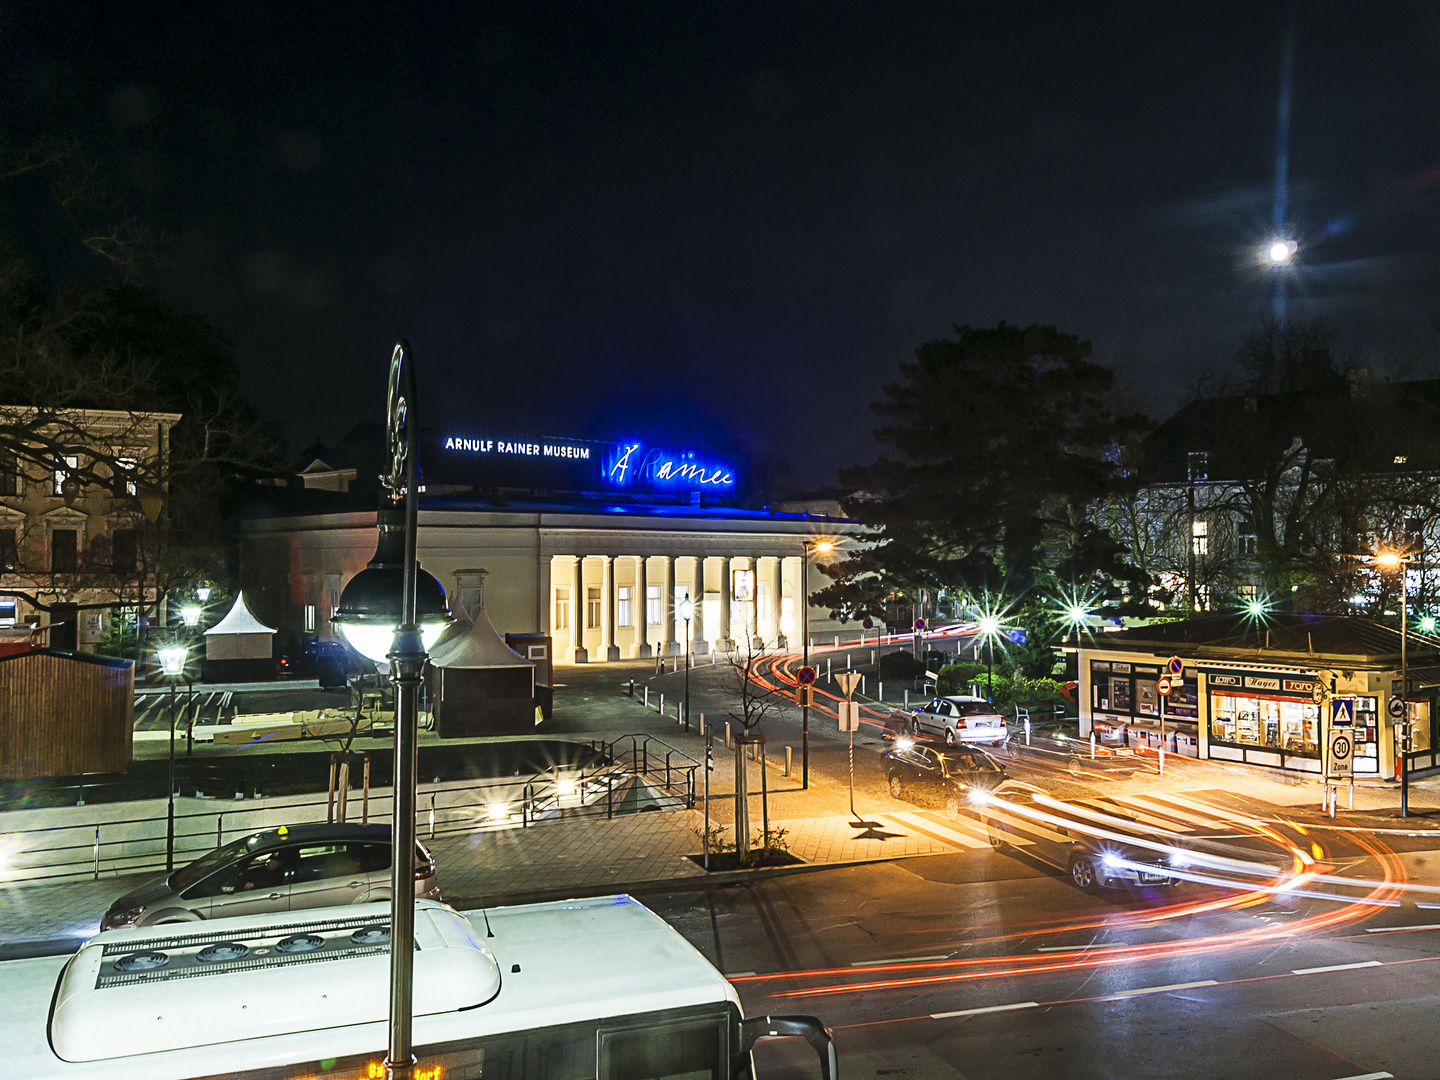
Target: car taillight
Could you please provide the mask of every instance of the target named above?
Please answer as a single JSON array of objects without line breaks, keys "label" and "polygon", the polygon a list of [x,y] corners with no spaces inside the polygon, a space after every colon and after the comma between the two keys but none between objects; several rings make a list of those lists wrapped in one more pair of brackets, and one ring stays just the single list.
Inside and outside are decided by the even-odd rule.
[{"label": "car taillight", "polygon": [[429,879],[435,876],[435,867],[433,863],[431,864],[423,864],[416,867],[414,877],[417,881]]},{"label": "car taillight", "polygon": [[956,728],[967,728],[967,720],[963,719],[957,719],[956,724]]}]

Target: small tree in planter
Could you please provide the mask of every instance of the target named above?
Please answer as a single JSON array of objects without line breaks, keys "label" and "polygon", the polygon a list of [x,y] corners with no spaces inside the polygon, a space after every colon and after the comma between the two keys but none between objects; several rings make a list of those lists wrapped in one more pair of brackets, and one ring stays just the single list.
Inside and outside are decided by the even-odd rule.
[{"label": "small tree in planter", "polygon": [[768,820],[768,790],[764,769],[764,735],[758,730],[764,719],[785,700],[775,691],[760,682],[760,665],[764,657],[765,643],[747,622],[740,647],[730,654],[729,662],[734,688],[734,708],[727,715],[741,727],[735,742],[735,833],[737,854],[742,865],[750,862],[750,831],[745,750],[748,745],[760,745],[763,846],[759,857],[763,862],[771,847]]}]

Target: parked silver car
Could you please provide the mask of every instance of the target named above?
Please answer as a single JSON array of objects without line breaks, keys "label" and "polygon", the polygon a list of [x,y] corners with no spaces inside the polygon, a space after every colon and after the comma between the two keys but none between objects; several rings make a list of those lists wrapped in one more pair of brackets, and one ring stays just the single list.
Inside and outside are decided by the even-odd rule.
[{"label": "parked silver car", "polygon": [[[109,907],[100,925],[104,930],[368,902],[390,898],[391,837],[389,825],[311,824],[262,831],[240,838],[167,875],[162,875],[119,898]],[[420,898],[441,900],[434,859],[418,841],[414,858],[415,895]]]},{"label": "parked silver car", "polygon": [[914,734],[942,738],[951,745],[959,743],[982,743],[993,747],[1004,744],[1008,737],[1008,730],[1004,718],[984,698],[956,695],[936,698],[909,714],[910,731]]}]

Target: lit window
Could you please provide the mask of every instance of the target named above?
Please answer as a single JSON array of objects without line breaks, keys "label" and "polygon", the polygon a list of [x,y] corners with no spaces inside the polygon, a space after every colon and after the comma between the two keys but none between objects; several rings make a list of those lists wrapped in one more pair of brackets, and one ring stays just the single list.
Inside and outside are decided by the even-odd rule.
[{"label": "lit window", "polygon": [[52,495],[62,495],[65,481],[72,476],[79,466],[79,456],[66,456],[54,471],[52,485]]},{"label": "lit window", "polygon": [[316,605],[308,604],[304,608],[304,628],[306,632],[315,632],[317,619],[317,610]]},{"label": "lit window", "polygon": [[601,604],[600,589],[596,587],[587,588],[586,625],[591,628],[599,627],[601,623]]},{"label": "lit window", "polygon": [[1394,464],[1399,465],[1407,464],[1408,460],[1408,455],[1395,455],[1393,461]]},{"label": "lit window", "polygon": [[560,631],[569,629],[570,624],[569,613],[570,597],[568,589],[557,589],[555,595],[555,607],[554,630]]},{"label": "lit window", "polygon": [[1241,555],[1252,556],[1257,554],[1258,550],[1258,537],[1253,534],[1242,533],[1237,536],[1237,552]]},{"label": "lit window", "polygon": [[754,600],[754,571],[750,569],[736,569],[732,571],[733,584],[732,589],[732,598],[738,602],[748,602]]},{"label": "lit window", "polygon": [[128,457],[116,458],[117,469],[124,475],[133,478],[126,481],[126,494],[133,496],[137,494],[137,485],[133,479],[138,463],[137,459]]},{"label": "lit window", "polygon": [[646,596],[646,620],[648,625],[660,625],[663,619],[662,604],[662,593],[661,586],[655,585],[647,585]]},{"label": "lit window", "polygon": [[1196,555],[1208,555],[1208,521],[1198,520],[1192,523],[1192,552]]},{"label": "lit window", "polygon": [[632,597],[633,591],[631,587],[625,586],[617,588],[617,626],[622,627],[629,627],[633,625],[632,616]]}]

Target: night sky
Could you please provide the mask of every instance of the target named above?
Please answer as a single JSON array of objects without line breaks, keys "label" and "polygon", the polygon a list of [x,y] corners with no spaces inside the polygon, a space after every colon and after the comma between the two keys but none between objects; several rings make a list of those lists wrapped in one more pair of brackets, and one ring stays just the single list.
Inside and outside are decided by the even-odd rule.
[{"label": "night sky", "polygon": [[[681,433],[789,456],[803,484],[833,483],[835,468],[873,455],[867,404],[918,344],[962,323],[1047,322],[1090,339],[1161,415],[1180,402],[1193,372],[1224,365],[1270,305],[1254,250],[1271,225],[1279,72],[1286,5],[1031,4],[598,2],[438,5],[45,3],[0,4],[4,132],[11,143],[78,138],[131,209],[168,236],[167,261],[152,279],[180,308],[205,313],[235,341],[252,396],[300,446],[381,414],[390,342],[407,334],[416,348],[427,424],[571,436]],[[1327,319],[1350,347],[1418,375],[1432,370],[1440,259],[1440,8],[1426,4],[1295,4],[1290,219],[1302,249],[1290,317]],[[41,246],[36,261],[60,277],[77,269]]]}]

